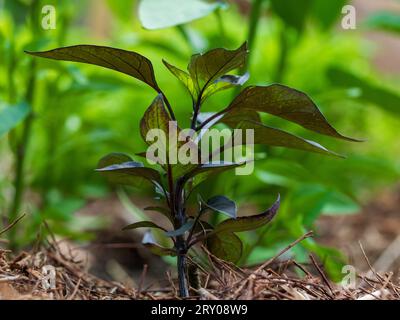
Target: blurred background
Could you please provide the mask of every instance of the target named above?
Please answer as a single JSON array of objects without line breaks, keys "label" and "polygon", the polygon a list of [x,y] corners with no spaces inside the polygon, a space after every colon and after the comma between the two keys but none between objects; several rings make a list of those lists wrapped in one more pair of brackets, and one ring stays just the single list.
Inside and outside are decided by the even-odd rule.
[{"label": "blurred background", "polygon": [[[123,152],[133,155],[146,147],[139,137],[138,123],[154,96],[153,90],[127,76],[93,66],[32,59],[23,50],[37,51],[75,44],[107,45],[139,52],[153,62],[158,82],[172,102],[177,118],[187,127],[191,110],[190,98],[183,87],[163,66],[161,58],[185,70],[190,55],[217,47],[236,48],[247,40],[250,48],[248,84],[266,85],[277,82],[296,88],[310,95],[333,125],[343,134],[366,139],[364,143],[346,143],[326,137],[315,137],[325,146],[348,157],[344,160],[277,148],[256,149],[262,157],[252,176],[221,175],[202,186],[200,192],[207,196],[223,194],[239,202],[239,215],[253,214],[269,206],[280,192],[283,205],[273,224],[260,230],[240,234],[245,244],[245,254],[240,264],[250,266],[264,261],[309,230],[314,230],[316,235],[293,249],[289,256],[307,264],[309,251],[317,254],[333,279],[339,279],[343,263],[351,263],[361,270],[367,269],[359,245],[360,240],[372,262],[380,269],[398,271],[400,246],[400,139],[400,0],[245,0],[213,1],[187,0],[188,8],[179,1],[149,0],[138,1],[128,0],[0,0],[0,230],[23,214],[27,215],[0,241],[0,246],[17,250],[37,246],[50,235],[62,240],[62,246],[87,260],[92,271],[104,277],[127,282],[136,281],[145,263],[149,265],[149,275],[162,277],[172,261],[154,257],[140,247],[141,233],[121,233],[120,227],[150,214],[142,209],[157,202],[150,188],[124,189],[111,187],[94,170],[99,159],[110,152]],[[229,103],[236,92],[226,91],[208,99],[204,111],[218,111]],[[355,29],[345,29],[342,22],[348,12],[342,13],[344,5],[352,5],[356,12]],[[42,28],[51,11],[41,11],[46,4],[55,7],[55,29]],[[287,129],[289,124],[267,116],[264,121]],[[294,125],[291,132],[315,139],[314,135]]]}]

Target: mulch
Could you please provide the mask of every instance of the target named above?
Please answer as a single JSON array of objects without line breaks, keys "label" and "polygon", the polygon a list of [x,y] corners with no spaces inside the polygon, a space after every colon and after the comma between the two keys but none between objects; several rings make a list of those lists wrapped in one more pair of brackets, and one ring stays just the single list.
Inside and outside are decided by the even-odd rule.
[{"label": "mulch", "polygon": [[[400,300],[400,279],[395,279],[391,272],[379,274],[370,267],[370,271],[364,275],[358,274],[355,288],[345,288],[328,280],[324,273],[323,268],[314,257],[310,257],[311,262],[309,266],[303,266],[292,260],[283,261],[279,259],[285,252],[311,234],[308,233],[274,257],[258,267],[251,269],[244,269],[218,259],[210,254],[208,256],[210,266],[209,270],[198,269],[198,276],[201,280],[202,287],[198,289],[191,289],[192,295],[190,299],[209,300],[232,300],[236,299],[265,300],[394,300]],[[145,268],[137,286],[132,287],[116,282],[103,280],[87,272],[85,265],[82,261],[77,261],[74,257],[58,250],[57,245],[53,244],[39,250],[12,255],[10,251],[0,249],[0,299],[14,299],[79,300],[130,300],[141,299],[154,300],[179,299],[175,281],[169,273],[165,276],[168,284],[164,287],[144,286]],[[55,272],[54,283],[50,281],[49,270]]]}]

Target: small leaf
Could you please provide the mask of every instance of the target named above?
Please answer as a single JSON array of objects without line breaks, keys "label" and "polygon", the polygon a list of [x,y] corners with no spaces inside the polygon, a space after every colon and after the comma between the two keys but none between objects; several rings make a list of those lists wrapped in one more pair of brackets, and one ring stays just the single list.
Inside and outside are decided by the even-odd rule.
[{"label": "small leaf", "polygon": [[236,219],[237,215],[237,208],[235,202],[231,200],[224,196],[216,196],[211,198],[203,205],[212,210],[226,215],[232,218]]},{"label": "small leaf", "polygon": [[152,182],[156,183],[161,184],[161,178],[159,172],[151,168],[144,167],[142,163],[133,161],[125,162],[124,163],[111,165],[104,168],[95,169],[108,177],[112,183],[130,185],[135,184],[135,177],[142,177]]},{"label": "small leaf", "polygon": [[207,98],[216,93],[224,90],[239,86],[242,86],[249,78],[249,73],[245,73],[245,74],[241,76],[233,75],[224,75],[214,81],[214,83],[207,87],[202,96],[202,102],[204,102]]},{"label": "small leaf", "polygon": [[228,50],[221,48],[214,49],[203,54],[199,54],[193,55],[188,66],[188,70],[191,77],[199,94],[202,93],[217,80],[229,72],[233,70],[241,67],[245,64],[248,52],[247,49],[247,43],[244,43],[241,47],[235,50]]},{"label": "small leaf", "polygon": [[7,133],[15,127],[22,121],[24,120],[29,113],[30,112],[30,108],[28,104],[24,103],[21,103],[14,106],[8,106],[3,109],[0,113],[0,137]]},{"label": "small leaf", "polygon": [[188,221],[179,228],[175,230],[167,232],[164,234],[168,237],[175,237],[183,235],[184,233],[188,231],[193,227],[194,221],[195,220],[191,219]]},{"label": "small leaf", "polygon": [[[167,137],[169,132],[169,125],[170,121],[172,121],[165,107],[163,97],[160,93],[153,101],[149,107],[146,111],[140,123],[140,131],[143,139],[146,143],[150,144],[153,142],[147,142],[146,137],[148,132],[153,129],[158,129],[164,132]],[[168,150],[166,145],[165,147],[167,151]]]},{"label": "small leaf", "polygon": [[242,256],[243,246],[242,242],[236,234],[227,232],[226,233],[214,234],[207,238],[206,245],[208,250],[214,255],[219,258],[233,263],[237,263]]},{"label": "small leaf", "polygon": [[228,107],[228,111],[237,109],[244,110],[242,109],[268,113],[298,124],[309,130],[325,135],[351,141],[358,141],[358,140],[344,136],[339,133],[330,125],[314,103],[306,94],[297,90],[278,84],[274,84],[269,86],[254,86],[248,87],[240,93]]},{"label": "small leaf", "polygon": [[225,220],[219,224],[215,228],[214,233],[222,233],[239,232],[251,230],[254,230],[268,223],[273,219],[277,212],[279,208],[280,204],[280,198],[279,195],[276,201],[269,209],[262,213],[254,216],[239,217],[235,219],[229,219]]},{"label": "small leaf", "polygon": [[144,28],[152,30],[165,28],[173,26],[181,25],[208,15],[218,8],[224,8],[225,4],[221,1],[185,0],[141,0],[139,6],[139,18],[141,23]]},{"label": "small leaf", "polygon": [[130,224],[124,227],[122,230],[130,230],[140,228],[154,228],[159,229],[165,231],[166,231],[165,229],[150,221],[140,221],[142,222],[138,222],[131,224]]},{"label": "small leaf", "polygon": [[183,84],[187,89],[192,97],[193,100],[196,99],[197,92],[192,79],[188,73],[170,64],[166,61],[163,58],[163,63],[174,76],[183,83]]},{"label": "small leaf", "polygon": [[176,251],[172,248],[167,248],[163,247],[156,243],[156,242],[150,231],[146,232],[143,238],[142,243],[145,247],[149,249],[153,254],[161,256],[176,256]]},{"label": "small leaf", "polygon": [[50,59],[77,62],[101,66],[105,68],[114,70],[131,76],[147,84],[158,92],[161,92],[156,81],[152,64],[147,58],[135,52],[114,48],[102,46],[88,45],[75,45],[77,46],[64,47],[42,52],[25,52],[31,55]]}]

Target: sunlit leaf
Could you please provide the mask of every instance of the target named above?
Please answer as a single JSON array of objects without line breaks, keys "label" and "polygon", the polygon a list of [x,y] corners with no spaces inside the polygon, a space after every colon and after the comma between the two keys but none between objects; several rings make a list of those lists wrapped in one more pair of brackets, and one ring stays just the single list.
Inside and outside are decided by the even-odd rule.
[{"label": "sunlit leaf", "polygon": [[159,229],[165,231],[167,231],[162,227],[161,227],[154,223],[150,221],[140,221],[142,222],[137,222],[126,226],[121,230],[131,230],[141,228],[152,228]]},{"label": "sunlit leaf", "polygon": [[198,93],[204,93],[205,90],[221,77],[233,70],[240,68],[245,64],[248,52],[247,49],[247,43],[244,43],[242,46],[235,50],[228,50],[221,48],[214,49],[202,54],[192,55],[188,68],[189,73],[194,83]]},{"label": "sunlit leaf", "polygon": [[346,137],[337,132],[329,123],[312,100],[304,93],[294,89],[278,84],[274,84],[269,86],[254,86],[248,87],[240,93],[228,107],[228,111],[237,109],[244,110],[250,110],[268,113],[298,124],[305,128],[321,134],[352,141],[358,141],[355,139]]},{"label": "sunlit leaf", "polygon": [[42,52],[25,52],[27,53],[36,56],[50,59],[77,62],[101,66],[110,69],[129,75],[147,84],[160,93],[160,90],[156,81],[152,64],[147,58],[135,52],[114,48],[102,46],[88,45],[75,45],[77,46],[64,47]]},{"label": "sunlit leaf", "polygon": [[9,106],[5,107],[1,112],[0,110],[0,137],[7,133],[16,126],[22,121],[26,118],[30,111],[29,105],[25,103],[21,103],[14,106]]},{"label": "sunlit leaf", "polygon": [[188,73],[168,63],[167,61],[163,60],[164,64],[173,75],[182,82],[182,83],[187,89],[191,95],[193,100],[196,99],[197,92],[194,84],[192,79]]},{"label": "sunlit leaf", "polygon": [[268,209],[260,214],[251,216],[239,217],[235,219],[229,219],[225,220],[219,224],[215,228],[214,233],[239,232],[253,230],[265,225],[271,221],[274,217],[279,209],[280,203],[280,198],[279,196],[275,203]]},{"label": "sunlit leaf", "polygon": [[226,261],[232,262],[234,263],[238,262],[242,255],[243,245],[241,241],[238,236],[233,233],[225,232],[227,233],[220,233],[214,234],[207,238],[206,244],[207,248],[211,253],[217,257]]},{"label": "sunlit leaf", "polygon": [[202,101],[204,101],[209,97],[214,94],[221,91],[229,89],[234,87],[241,86],[245,83],[246,83],[249,78],[249,73],[245,73],[245,74],[241,76],[235,75],[224,75],[222,76],[216,80],[209,86],[207,88],[204,92],[202,96]]},{"label": "sunlit leaf", "polygon": [[139,18],[143,27],[147,29],[160,29],[183,24],[203,17],[211,13],[216,9],[225,7],[225,4],[221,1],[187,0],[141,0],[139,6]]}]

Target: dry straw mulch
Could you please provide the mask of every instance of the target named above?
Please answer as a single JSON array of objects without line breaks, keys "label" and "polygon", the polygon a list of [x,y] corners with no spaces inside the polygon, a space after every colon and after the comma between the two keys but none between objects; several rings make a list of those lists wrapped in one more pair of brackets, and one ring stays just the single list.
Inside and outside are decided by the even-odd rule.
[{"label": "dry straw mulch", "polygon": [[[241,299],[261,300],[265,299],[308,300],[320,299],[325,300],[376,300],[385,299],[396,300],[400,299],[400,284],[399,279],[394,279],[391,273],[379,274],[372,269],[368,275],[358,275],[357,288],[345,289],[338,285],[331,283],[324,274],[323,269],[311,255],[311,265],[306,267],[292,261],[278,261],[280,256],[302,240],[311,235],[307,233],[272,259],[255,269],[242,269],[209,255],[211,270],[199,269],[199,276],[202,280],[203,287],[197,290],[192,289],[192,299],[212,300]],[[0,299],[48,299],[65,300],[82,299],[86,300],[143,299],[153,300],[178,299],[176,285],[168,274],[170,285],[166,288],[144,288],[140,279],[138,288],[129,288],[119,283],[102,280],[88,273],[82,263],[60,252],[54,244],[49,247],[36,252],[23,252],[13,258],[10,251],[0,249]],[[46,287],[46,269],[49,265],[54,266],[56,273],[54,289]],[[301,278],[292,271],[297,268],[306,275]],[[141,277],[144,278],[146,269]]]}]

